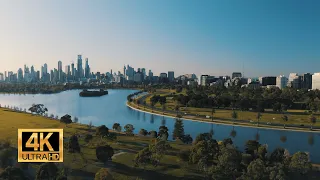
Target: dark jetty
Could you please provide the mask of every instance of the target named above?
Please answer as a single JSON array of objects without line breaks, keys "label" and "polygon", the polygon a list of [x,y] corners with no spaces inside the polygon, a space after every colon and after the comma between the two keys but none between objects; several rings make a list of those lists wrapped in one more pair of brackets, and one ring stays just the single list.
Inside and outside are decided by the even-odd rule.
[{"label": "dark jetty", "polygon": [[109,94],[108,93],[108,91],[104,91],[103,89],[100,89],[100,91],[89,91],[85,89],[86,90],[84,90],[78,94],[82,97],[97,97],[105,95]]}]

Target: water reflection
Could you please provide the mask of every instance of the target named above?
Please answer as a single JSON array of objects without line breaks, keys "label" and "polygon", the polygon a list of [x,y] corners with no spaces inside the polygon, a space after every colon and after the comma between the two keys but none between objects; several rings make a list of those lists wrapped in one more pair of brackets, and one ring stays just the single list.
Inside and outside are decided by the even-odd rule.
[{"label": "water reflection", "polygon": [[144,111],[143,116],[143,120],[145,123],[146,119],[146,113]]},{"label": "water reflection", "polygon": [[310,134],[308,138],[308,144],[312,146],[314,145],[314,135],[312,134]]},{"label": "water reflection", "polygon": [[153,124],[154,124],[154,116],[155,115],[151,114],[150,119],[150,123]]},{"label": "water reflection", "polygon": [[259,131],[258,129],[257,132],[255,135],[255,140],[258,141],[260,140],[260,136]]},{"label": "water reflection", "polygon": [[164,126],[165,126],[166,122],[166,120],[164,116],[162,116],[161,125]]},{"label": "water reflection", "polygon": [[280,137],[280,141],[284,143],[287,141],[287,136],[284,135]]},{"label": "water reflection", "polygon": [[234,128],[234,125],[233,128],[231,132],[230,131],[230,136],[234,138],[236,137],[237,133]]}]

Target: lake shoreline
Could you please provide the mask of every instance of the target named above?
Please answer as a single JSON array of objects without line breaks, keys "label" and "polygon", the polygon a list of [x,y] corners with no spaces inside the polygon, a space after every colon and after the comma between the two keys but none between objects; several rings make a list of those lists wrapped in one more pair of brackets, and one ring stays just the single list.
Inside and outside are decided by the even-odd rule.
[{"label": "lake shoreline", "polygon": [[[289,127],[285,128],[277,126],[267,126],[263,125],[258,126],[250,125],[242,123],[238,123],[232,124],[234,123],[223,122],[223,120],[218,120],[208,121],[197,119],[183,118],[183,117],[179,119],[185,120],[199,122],[212,124],[216,124],[230,126],[246,127],[251,128],[268,129],[286,131],[290,131],[315,133],[320,133],[320,131],[316,130],[308,130],[299,128],[295,128]],[[139,109],[135,107],[134,107],[127,102],[126,105],[130,108],[134,110],[138,111],[155,115],[159,116],[163,116],[175,119],[176,117],[172,115],[155,113],[156,112],[152,112],[145,110]]]}]

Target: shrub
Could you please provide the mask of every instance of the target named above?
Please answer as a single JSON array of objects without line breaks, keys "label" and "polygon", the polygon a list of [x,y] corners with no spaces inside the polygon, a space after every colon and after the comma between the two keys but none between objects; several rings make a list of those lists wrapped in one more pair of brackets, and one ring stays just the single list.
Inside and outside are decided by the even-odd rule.
[{"label": "shrub", "polygon": [[110,174],[106,168],[101,168],[95,175],[95,180],[113,180],[113,178],[111,174]]},{"label": "shrub", "polygon": [[93,138],[94,137],[90,134],[86,134],[84,139],[86,143],[87,141],[87,143],[90,142]]},{"label": "shrub", "polygon": [[108,145],[103,145],[105,146],[98,146],[96,149],[96,156],[99,161],[104,163],[109,160],[113,160],[111,159],[114,154],[114,151],[112,147]]},{"label": "shrub", "polygon": [[107,136],[109,132],[109,129],[104,125],[100,126],[96,129],[96,135],[99,136],[104,137],[102,136]]},{"label": "shrub", "polygon": [[148,134],[147,130],[143,129],[142,128],[139,132],[140,135],[145,136]]}]

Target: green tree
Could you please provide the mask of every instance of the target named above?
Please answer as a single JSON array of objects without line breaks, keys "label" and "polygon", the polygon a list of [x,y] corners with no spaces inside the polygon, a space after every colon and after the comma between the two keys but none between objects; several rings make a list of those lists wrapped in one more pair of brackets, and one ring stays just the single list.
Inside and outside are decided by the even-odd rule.
[{"label": "green tree", "polygon": [[24,173],[20,168],[14,167],[8,167],[4,169],[5,170],[0,173],[0,179],[7,180],[27,180],[27,178]]},{"label": "green tree", "polygon": [[174,109],[176,112],[178,116],[179,112],[180,106],[178,105],[176,105]]},{"label": "green tree", "polygon": [[157,132],[155,131],[150,131],[148,134],[153,138],[157,138]]},{"label": "green tree", "polygon": [[143,149],[136,154],[133,161],[134,161],[134,165],[137,167],[142,166],[144,167],[149,164],[154,164],[154,161],[152,157],[152,152],[151,152],[149,147],[147,147]]},{"label": "green tree", "polygon": [[164,104],[162,104],[162,107],[163,115],[166,109],[166,105]]},{"label": "green tree", "polygon": [[133,134],[134,128],[132,124],[128,124],[124,126],[125,131],[126,135],[132,136]]},{"label": "green tree", "polygon": [[257,126],[259,126],[260,118],[261,120],[262,115],[259,111],[257,114]]},{"label": "green tree", "polygon": [[266,158],[267,152],[267,145],[262,145],[258,147],[258,151],[257,152],[258,158],[262,159],[263,160],[267,159]]},{"label": "green tree", "polygon": [[285,158],[285,149],[281,148],[277,148],[271,153],[270,157],[270,161],[274,163],[283,163],[283,162]]},{"label": "green tree", "polygon": [[4,148],[6,149],[2,149],[0,152],[0,162],[1,168],[5,168],[12,165],[12,162],[11,164],[12,160],[11,161],[12,154],[12,150],[8,149],[10,148]]},{"label": "green tree", "polygon": [[95,175],[95,179],[93,180],[113,180],[113,177],[109,172],[107,168],[101,168]]},{"label": "green tree", "polygon": [[148,133],[148,131],[144,129],[140,129],[139,134],[143,136],[146,136]]},{"label": "green tree", "polygon": [[44,163],[40,165],[36,173],[36,178],[34,179],[39,180],[49,180],[56,179],[57,175],[58,177],[58,172],[59,170],[54,163]]},{"label": "green tree", "polygon": [[32,104],[32,105],[29,109],[29,111],[38,115],[43,115],[49,110],[42,104]]},{"label": "green tree", "polygon": [[214,118],[214,116],[213,116],[216,111],[215,111],[214,107],[212,107],[211,112],[211,118],[212,122]]},{"label": "green tree", "polygon": [[161,126],[159,127],[158,138],[162,139],[160,140],[165,140],[166,141],[167,140],[169,135],[168,131],[169,131],[167,127],[165,126]]},{"label": "green tree", "polygon": [[235,121],[238,117],[238,113],[236,111],[232,111],[231,116],[235,124]]},{"label": "green tree", "polygon": [[242,176],[243,179],[258,180],[267,180],[268,178],[268,174],[266,166],[264,162],[260,159],[255,159],[257,160],[252,161],[247,168],[247,172]]},{"label": "green tree", "polygon": [[297,152],[292,156],[291,161],[289,167],[291,170],[291,171],[299,173],[302,175],[306,174],[308,172],[312,169],[312,165],[309,159],[309,157],[307,153],[303,152]]},{"label": "green tree", "polygon": [[212,167],[210,171],[212,175],[212,179],[215,180],[224,180],[235,179],[241,175],[241,168],[242,154],[238,150],[233,147],[223,147],[219,156],[218,155],[218,160],[217,165]]},{"label": "green tree", "polygon": [[119,123],[114,123],[112,128],[113,130],[117,130],[120,125]]},{"label": "green tree", "polygon": [[108,145],[103,145],[105,146],[98,146],[96,149],[96,156],[99,161],[105,163],[110,160],[112,160],[112,156],[114,155],[114,151],[112,147]]},{"label": "green tree", "polygon": [[284,122],[284,128],[286,128],[286,123],[289,119],[287,115],[283,115],[282,118],[282,119]]},{"label": "green tree", "polygon": [[313,126],[316,122],[316,118],[312,113],[309,118],[311,125],[310,129],[312,130],[313,128]]},{"label": "green tree", "polygon": [[182,139],[180,138],[184,136],[184,128],[183,121],[179,119],[176,119],[175,121],[173,135],[173,139]]},{"label": "green tree", "polygon": [[97,127],[96,131],[96,135],[101,137],[101,139],[109,134],[109,129],[104,125],[100,125],[102,126]]},{"label": "green tree", "polygon": [[71,153],[80,153],[80,146],[78,141],[78,137],[76,135],[72,135],[69,139],[68,144],[68,152]]},{"label": "green tree", "polygon": [[60,122],[66,124],[66,127],[67,125],[72,123],[72,120],[70,115],[67,114],[65,115],[60,118]]},{"label": "green tree", "polygon": [[87,143],[90,142],[93,138],[94,137],[90,134],[86,134],[84,139],[86,143],[87,141]]},{"label": "green tree", "polygon": [[144,108],[144,111],[146,106],[146,101],[144,100],[142,104],[143,104]]},{"label": "green tree", "polygon": [[247,154],[251,154],[253,156],[257,153],[259,146],[260,148],[260,143],[254,140],[248,140],[247,142],[246,140],[245,147],[245,151]]}]

